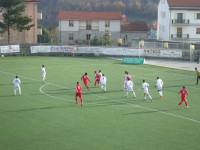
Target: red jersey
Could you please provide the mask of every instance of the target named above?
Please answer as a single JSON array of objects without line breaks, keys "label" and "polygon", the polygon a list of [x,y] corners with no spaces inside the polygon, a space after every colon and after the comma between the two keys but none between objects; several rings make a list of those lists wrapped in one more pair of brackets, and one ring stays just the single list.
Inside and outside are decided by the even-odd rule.
[{"label": "red jersey", "polygon": [[188,96],[188,91],[186,89],[182,89],[182,91],[181,89],[179,93],[181,94],[181,98],[186,98],[187,94]]},{"label": "red jersey", "polygon": [[81,81],[82,79],[84,83],[88,83],[86,82],[90,81],[87,75],[83,75],[81,78]]},{"label": "red jersey", "polygon": [[76,87],[76,93],[82,93],[82,86],[79,84],[77,84]]},{"label": "red jersey", "polygon": [[100,79],[100,74],[98,73],[95,74],[95,79]]}]

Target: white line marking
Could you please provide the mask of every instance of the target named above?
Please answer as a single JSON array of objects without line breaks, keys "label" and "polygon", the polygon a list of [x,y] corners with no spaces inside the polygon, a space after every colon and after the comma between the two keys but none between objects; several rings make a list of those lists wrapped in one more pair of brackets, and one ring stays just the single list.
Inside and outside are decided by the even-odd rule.
[{"label": "white line marking", "polygon": [[[159,110],[153,109],[146,107],[134,104],[126,103],[127,102],[120,102],[123,103],[139,107],[145,109],[161,113],[167,115],[173,116],[179,118],[186,119],[184,120],[189,120],[195,122],[200,123],[200,121],[198,120],[193,119],[186,117],[178,115],[173,114],[171,113],[167,113]],[[111,98],[112,99],[102,96],[101,96],[94,94],[89,94],[92,95],[99,97],[104,98],[111,100],[113,100],[119,102],[121,101],[116,100]],[[35,81],[39,81],[39,80],[23,76],[20,75],[20,77]],[[68,88],[62,86],[56,85],[58,84],[48,83],[47,81],[47,84],[53,85],[59,87],[65,88],[68,89]],[[2,71],[0,71],[2,73],[10,75],[16,75],[14,74]],[[60,99],[62,98],[57,98],[53,96],[51,96],[53,98]],[[43,85],[42,87],[44,87]]]}]

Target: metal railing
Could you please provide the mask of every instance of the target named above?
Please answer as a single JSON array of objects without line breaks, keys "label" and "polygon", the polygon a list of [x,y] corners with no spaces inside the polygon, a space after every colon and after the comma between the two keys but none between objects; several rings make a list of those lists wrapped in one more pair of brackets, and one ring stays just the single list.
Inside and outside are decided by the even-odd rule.
[{"label": "metal railing", "polygon": [[190,20],[188,19],[172,19],[172,24],[189,24],[190,22]]},{"label": "metal railing", "polygon": [[174,39],[189,39],[189,34],[171,34],[171,38]]}]

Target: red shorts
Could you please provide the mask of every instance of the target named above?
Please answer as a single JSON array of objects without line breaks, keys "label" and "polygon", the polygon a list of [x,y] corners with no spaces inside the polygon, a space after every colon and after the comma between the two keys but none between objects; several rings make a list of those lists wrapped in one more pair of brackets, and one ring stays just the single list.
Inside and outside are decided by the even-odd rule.
[{"label": "red shorts", "polygon": [[181,97],[181,101],[186,101],[186,97]]},{"label": "red shorts", "polygon": [[82,99],[82,93],[76,93],[76,97],[80,97],[78,98]]}]

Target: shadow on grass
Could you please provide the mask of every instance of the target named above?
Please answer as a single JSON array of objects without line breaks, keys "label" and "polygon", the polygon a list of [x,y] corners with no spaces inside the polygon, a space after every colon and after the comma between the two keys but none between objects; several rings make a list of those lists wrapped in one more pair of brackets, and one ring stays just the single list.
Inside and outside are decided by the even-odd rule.
[{"label": "shadow on grass", "polygon": [[32,108],[24,109],[18,110],[4,111],[4,113],[15,112],[20,112],[31,111],[44,110],[54,109],[61,108],[66,108],[66,106],[48,106],[50,107],[46,107]]}]

